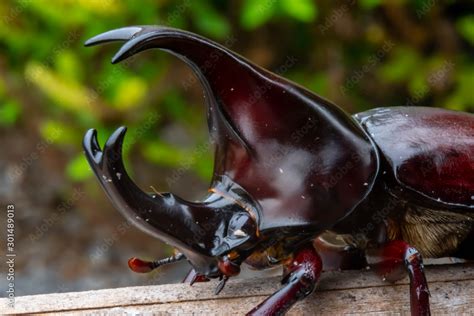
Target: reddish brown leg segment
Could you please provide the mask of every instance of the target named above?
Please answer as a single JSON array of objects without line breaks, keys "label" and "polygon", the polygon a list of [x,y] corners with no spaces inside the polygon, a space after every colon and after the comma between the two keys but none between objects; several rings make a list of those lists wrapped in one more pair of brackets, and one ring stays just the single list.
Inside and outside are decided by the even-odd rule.
[{"label": "reddish brown leg segment", "polygon": [[285,275],[282,281],[283,287],[265,300],[246,315],[281,315],[285,313],[298,301],[309,295],[314,289],[321,273],[322,269],[322,260],[311,244],[302,248],[295,254],[294,258],[286,268]]},{"label": "reddish brown leg segment", "polygon": [[410,279],[410,293],[411,313],[413,316],[424,315],[430,315],[429,298],[429,292],[424,270],[421,256],[415,248],[403,241],[397,240],[386,243],[379,248],[367,250],[367,261],[385,279],[389,281],[395,281],[403,277],[403,270],[408,271]]}]

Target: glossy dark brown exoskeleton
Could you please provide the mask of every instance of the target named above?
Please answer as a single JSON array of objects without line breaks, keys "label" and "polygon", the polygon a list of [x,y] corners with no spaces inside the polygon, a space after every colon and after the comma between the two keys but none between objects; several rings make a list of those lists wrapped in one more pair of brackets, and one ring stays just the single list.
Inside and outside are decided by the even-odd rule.
[{"label": "glossy dark brown exoskeleton", "polygon": [[147,272],[163,264],[186,259],[194,269],[187,278],[190,282],[221,278],[217,291],[221,290],[228,278],[239,273],[242,262],[259,269],[283,264],[282,288],[248,313],[254,315],[283,314],[296,302],[312,292],[319,277],[329,248],[316,241],[325,232],[330,231],[343,241],[345,250],[372,266],[388,280],[395,280],[407,272],[410,276],[411,310],[414,315],[429,315],[429,294],[421,257],[455,256],[472,259],[474,235],[474,115],[433,108],[417,107],[380,108],[350,116],[334,104],[291,82],[257,66],[228,49],[195,34],[171,28],[142,26],[123,28],[104,33],[87,41],[86,46],[115,41],[126,42],[111,61],[116,63],[147,49],[158,48],[176,55],[192,67],[203,85],[208,108],[208,119],[210,135],[215,145],[215,167],[209,192],[201,202],[189,202],[169,193],[144,193],[127,175],[121,159],[121,146],[126,129],[122,127],[111,135],[102,151],[97,141],[95,130],[89,130],[83,139],[87,159],[115,207],[140,229],[176,248],[180,252],[172,257],[151,263],[133,257],[128,264],[134,271]]}]

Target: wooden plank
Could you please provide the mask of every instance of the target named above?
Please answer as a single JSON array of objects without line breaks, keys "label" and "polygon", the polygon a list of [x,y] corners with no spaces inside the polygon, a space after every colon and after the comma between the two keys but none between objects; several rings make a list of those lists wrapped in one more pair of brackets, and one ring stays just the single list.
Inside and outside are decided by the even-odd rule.
[{"label": "wooden plank", "polygon": [[[136,314],[189,315],[227,315],[244,314],[280,287],[278,278],[262,279],[240,280],[229,281],[222,293],[218,297],[213,294],[216,282],[197,284],[191,287],[186,284],[176,284],[132,287],[68,293],[58,293],[17,297],[14,310],[8,308],[8,300],[4,298],[0,299],[0,313],[20,314],[25,313],[58,314]],[[382,281],[370,271],[323,272],[318,289],[313,295],[295,306],[288,315],[317,314],[323,315],[346,314],[374,314],[409,314],[408,278],[402,280],[394,285]],[[474,314],[474,265],[470,264],[427,267],[426,271],[431,293],[431,305],[433,314]]]}]

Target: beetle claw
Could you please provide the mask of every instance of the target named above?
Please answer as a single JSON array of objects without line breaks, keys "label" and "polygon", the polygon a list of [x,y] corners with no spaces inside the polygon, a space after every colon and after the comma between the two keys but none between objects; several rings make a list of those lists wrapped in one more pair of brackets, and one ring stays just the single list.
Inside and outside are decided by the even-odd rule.
[{"label": "beetle claw", "polygon": [[220,281],[217,286],[215,290],[215,295],[218,295],[223,289],[225,285],[229,278],[228,276],[224,276]]}]

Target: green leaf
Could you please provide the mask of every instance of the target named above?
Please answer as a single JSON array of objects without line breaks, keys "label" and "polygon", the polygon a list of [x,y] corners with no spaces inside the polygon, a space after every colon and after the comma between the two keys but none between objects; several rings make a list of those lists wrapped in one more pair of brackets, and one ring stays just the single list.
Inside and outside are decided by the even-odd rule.
[{"label": "green leaf", "polygon": [[426,97],[427,97],[430,92],[429,89],[424,72],[416,72],[413,76],[409,82],[408,86],[409,92],[412,98],[418,102]]},{"label": "green leaf", "polygon": [[458,30],[465,39],[472,45],[474,45],[474,15],[470,15],[462,18],[457,21],[457,25],[456,25]]},{"label": "green leaf", "polygon": [[405,47],[400,47],[395,50],[389,61],[384,64],[379,69],[379,73],[383,79],[389,82],[397,82],[395,83],[403,82],[409,80],[413,74],[414,70],[419,69],[421,64],[421,60],[419,56],[416,51],[411,48]]},{"label": "green leaf", "polygon": [[66,167],[66,175],[73,181],[83,181],[91,177],[92,177],[93,173],[84,155],[79,155],[75,157],[75,158],[70,161]]},{"label": "green leaf", "polygon": [[165,95],[163,99],[162,106],[168,115],[174,120],[180,122],[184,122],[189,121],[191,112],[187,107],[185,98],[183,96],[179,91],[175,89],[170,89]]},{"label": "green leaf", "polygon": [[213,157],[211,152],[209,151],[210,152],[203,153],[203,157],[196,159],[196,164],[192,166],[194,171],[196,172],[196,173],[201,179],[209,181],[211,179],[214,167]]},{"label": "green leaf", "polygon": [[92,97],[94,93],[77,82],[73,81],[69,81],[59,75],[44,65],[36,62],[28,62],[25,68],[25,74],[26,80],[36,86],[45,94],[55,101],[56,105],[77,113],[83,113],[87,110],[93,114],[97,114],[98,109],[92,105]]},{"label": "green leaf", "polygon": [[308,83],[308,87],[312,90],[319,94],[323,95],[327,95],[329,91],[329,85],[330,85],[327,74],[323,73],[317,73],[312,76],[312,77]]},{"label": "green leaf", "polygon": [[184,149],[162,142],[158,142],[154,141],[145,143],[142,148],[142,153],[147,160],[158,164],[162,166],[165,166],[185,171],[189,170],[194,172],[203,179],[209,180],[212,174],[213,168],[213,162],[211,149],[207,150],[205,145],[196,146],[194,149]]},{"label": "green leaf", "polygon": [[192,12],[193,16],[193,21],[196,25],[200,31],[211,36],[215,38],[223,39],[230,34],[230,26],[227,20],[218,13],[214,8],[203,2],[199,2],[195,1],[197,2],[193,2],[193,8]]},{"label": "green leaf", "polygon": [[117,86],[114,96],[114,104],[118,109],[125,110],[139,105],[140,101],[145,97],[148,90],[146,82],[142,79],[138,77],[128,77],[120,82]]},{"label": "green leaf", "polygon": [[3,126],[12,126],[16,123],[20,116],[22,111],[22,109],[19,104],[15,101],[14,100],[10,100],[5,103],[1,105],[0,106],[0,125]]},{"label": "green leaf", "polygon": [[317,15],[317,7],[315,3],[311,0],[281,0],[280,4],[283,11],[290,16],[294,18],[303,22],[310,22],[314,21]]},{"label": "green leaf", "polygon": [[242,26],[246,29],[254,29],[262,25],[268,21],[275,14],[276,10],[276,1],[272,0],[257,1],[251,0],[246,0],[242,8],[240,18],[240,22]]},{"label": "green leaf", "polygon": [[450,109],[463,111],[474,110],[474,102],[472,88],[474,85],[474,76],[472,76],[474,69],[474,65],[470,65],[465,67],[458,73],[456,81],[456,86],[455,90],[451,96],[446,100],[445,107]]},{"label": "green leaf", "polygon": [[71,81],[80,81],[83,77],[83,71],[84,67],[80,64],[79,60],[76,55],[76,54],[69,50],[65,50],[57,54],[56,61],[56,66],[59,74],[65,78]]},{"label": "green leaf", "polygon": [[2,79],[1,77],[0,80],[0,98],[4,96],[5,92],[5,84]]},{"label": "green leaf", "polygon": [[144,156],[147,160],[158,164],[163,166],[174,167],[178,167],[183,163],[184,159],[188,156],[186,151],[179,148],[175,146],[162,142],[158,142],[148,142],[143,145],[141,149]]},{"label": "green leaf", "polygon": [[58,144],[71,145],[76,145],[81,139],[83,135],[80,131],[69,124],[54,120],[48,120],[42,124],[40,128],[40,132],[43,138],[50,141]]},{"label": "green leaf", "polygon": [[363,9],[369,10],[374,8],[380,5],[381,1],[379,0],[359,0],[359,2],[358,2]]}]

